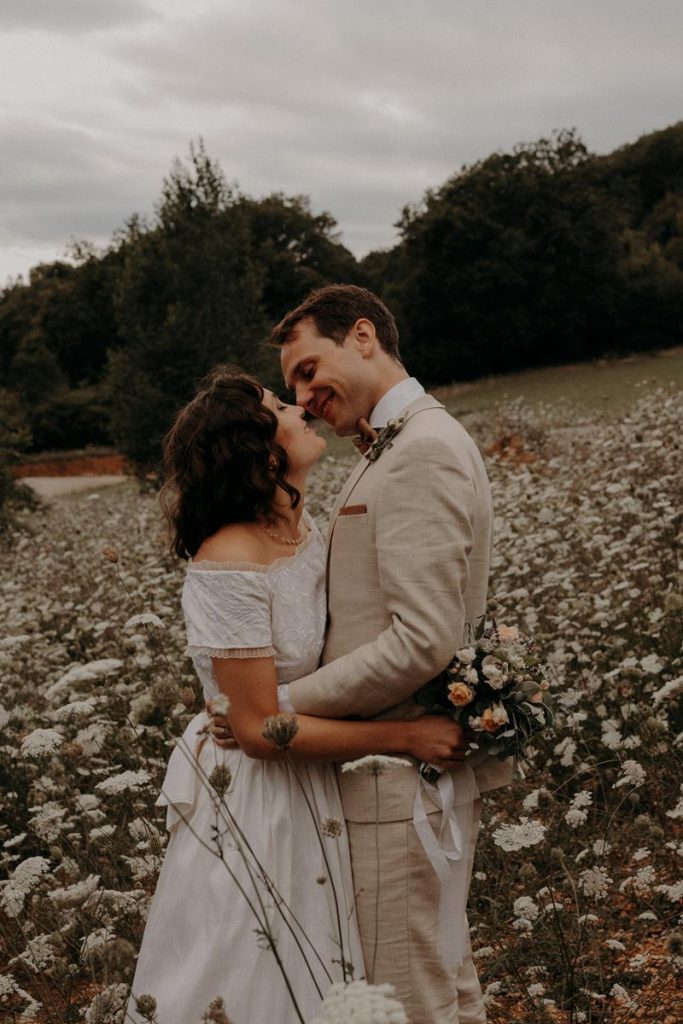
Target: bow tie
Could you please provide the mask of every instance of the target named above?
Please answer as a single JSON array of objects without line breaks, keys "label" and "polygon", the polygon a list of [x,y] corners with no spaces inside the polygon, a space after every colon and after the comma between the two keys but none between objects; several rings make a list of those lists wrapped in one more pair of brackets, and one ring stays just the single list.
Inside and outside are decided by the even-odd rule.
[{"label": "bow tie", "polygon": [[361,417],[357,424],[359,433],[351,438],[352,442],[361,455],[365,455],[378,436],[379,430],[370,426],[368,422],[365,418]]}]

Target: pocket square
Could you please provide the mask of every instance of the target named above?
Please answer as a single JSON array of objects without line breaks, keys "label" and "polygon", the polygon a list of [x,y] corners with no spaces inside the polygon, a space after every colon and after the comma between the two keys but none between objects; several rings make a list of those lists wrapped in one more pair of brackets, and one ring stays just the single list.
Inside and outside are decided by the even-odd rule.
[{"label": "pocket square", "polygon": [[363,504],[356,505],[351,505],[341,508],[338,513],[339,516],[346,515],[358,515],[367,513],[367,506]]}]

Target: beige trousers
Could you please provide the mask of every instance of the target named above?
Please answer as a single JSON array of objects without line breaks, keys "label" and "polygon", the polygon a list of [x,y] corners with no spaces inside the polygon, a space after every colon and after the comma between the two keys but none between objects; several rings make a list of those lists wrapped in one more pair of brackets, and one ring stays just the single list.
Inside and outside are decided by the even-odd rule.
[{"label": "beige trousers", "polygon": [[[410,1024],[485,1024],[486,1018],[480,985],[472,958],[468,934],[465,957],[460,970],[449,971],[442,965],[437,952],[437,919],[440,883],[426,856],[411,820],[360,822],[347,820],[360,933],[368,979],[377,984],[390,982],[406,1009]],[[481,798],[473,804],[472,836],[466,870],[470,879],[481,810]],[[440,823],[440,811],[427,816],[436,832]],[[377,841],[379,845],[379,889],[378,872]]]}]

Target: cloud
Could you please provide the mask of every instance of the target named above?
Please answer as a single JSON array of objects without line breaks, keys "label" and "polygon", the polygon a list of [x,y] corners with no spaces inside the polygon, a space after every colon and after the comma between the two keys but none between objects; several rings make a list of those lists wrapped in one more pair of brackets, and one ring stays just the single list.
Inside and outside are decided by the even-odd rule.
[{"label": "cloud", "polygon": [[58,34],[77,34],[95,31],[104,31],[123,26],[136,25],[159,17],[148,5],[140,0],[2,0],[0,7],[0,30],[15,32],[35,31]]},{"label": "cloud", "polygon": [[[70,236],[107,237],[116,223],[122,224],[122,212],[133,213],[130,203],[137,198],[146,204],[148,196],[136,196],[129,179],[128,166],[121,153],[86,130],[34,121],[30,126],[22,123],[6,124],[3,131],[3,145],[0,149],[0,176],[6,184],[0,193],[0,217],[6,242],[16,246],[24,244],[37,245],[50,241],[61,249]],[[21,167],[21,176],[16,175],[17,167]]]},{"label": "cloud", "polygon": [[659,0],[655,9],[637,0],[545,0],[461,0],[345,0],[344,4],[313,0],[230,0],[165,0],[52,3],[6,1],[0,11],[0,25],[14,30],[0,45],[8,113],[0,159],[9,189],[0,201],[6,236],[15,247],[83,235],[102,243],[133,211],[150,212],[174,156],[187,154],[189,141],[203,135],[209,153],[247,193],[258,196],[273,191],[310,195],[315,210],[327,209],[339,221],[345,243],[358,253],[393,243],[395,222],[405,204],[418,202],[427,187],[438,186],[464,164],[564,127],[576,126],[590,147],[602,152],[680,119],[683,90],[683,7],[678,0]]}]

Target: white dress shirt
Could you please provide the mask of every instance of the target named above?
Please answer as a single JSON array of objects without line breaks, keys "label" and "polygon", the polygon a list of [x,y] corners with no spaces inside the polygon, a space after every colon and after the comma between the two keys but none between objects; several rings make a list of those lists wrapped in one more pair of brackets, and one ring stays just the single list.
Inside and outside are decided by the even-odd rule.
[{"label": "white dress shirt", "polygon": [[388,391],[380,400],[371,413],[369,423],[374,428],[384,427],[390,420],[399,417],[406,407],[415,400],[425,394],[425,390],[416,378],[410,377],[402,380]]}]

